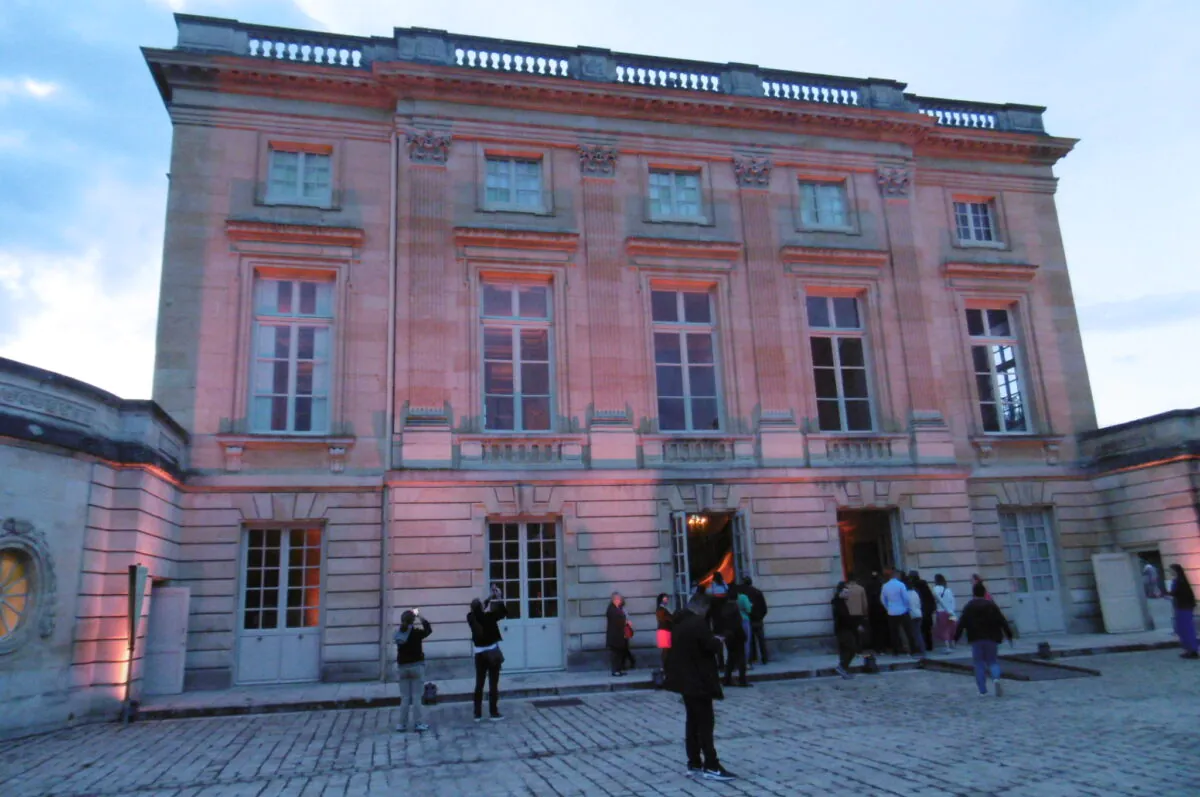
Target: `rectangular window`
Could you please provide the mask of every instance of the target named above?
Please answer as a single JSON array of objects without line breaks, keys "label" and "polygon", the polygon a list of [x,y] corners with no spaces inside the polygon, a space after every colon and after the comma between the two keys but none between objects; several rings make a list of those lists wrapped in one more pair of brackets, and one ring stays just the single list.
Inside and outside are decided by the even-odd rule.
[{"label": "rectangular window", "polygon": [[270,202],[305,204],[324,206],[331,204],[332,173],[331,154],[324,153],[271,148],[269,153],[268,186],[266,200]]},{"label": "rectangular window", "polygon": [[1015,593],[1053,592],[1057,589],[1047,516],[1045,510],[999,512],[1005,552],[1012,586]]},{"label": "rectangular window", "polygon": [[685,171],[651,170],[649,177],[649,199],[651,216],[657,218],[702,219],[702,208],[699,171]]},{"label": "rectangular window", "polygon": [[485,187],[485,206],[492,209],[501,208],[531,211],[543,210],[542,164],[541,160],[493,157],[488,156],[486,160]]},{"label": "rectangular window", "polygon": [[550,431],[552,416],[552,383],[551,300],[549,285],[489,283],[482,286],[483,381],[484,429],[491,431]]},{"label": "rectangular window", "polygon": [[998,240],[995,227],[994,205],[992,201],[955,201],[954,208],[956,229],[959,241],[975,243],[994,242]]},{"label": "rectangular window", "polygon": [[871,431],[873,427],[865,348],[865,334],[859,300],[853,297],[808,296],[806,302],[820,431]]},{"label": "rectangular window", "polygon": [[243,630],[268,630],[317,627],[320,623],[321,589],[321,529],[249,529],[246,534],[246,554],[243,590]]},{"label": "rectangular window", "polygon": [[985,433],[1028,432],[1027,408],[1019,370],[1017,334],[1011,311],[1006,309],[967,309],[966,314],[971,356],[982,425]]},{"label": "rectangular window", "polygon": [[842,182],[800,182],[801,215],[803,226],[811,228],[845,228],[849,226],[847,207],[846,185]]},{"label": "rectangular window", "polygon": [[262,433],[327,433],[329,424],[330,358],[333,317],[333,283],[308,280],[259,279],[255,283],[255,324],[251,414],[252,431]]},{"label": "rectangular window", "polygon": [[659,426],[660,431],[706,431],[721,429],[717,388],[715,324],[712,297],[708,291],[687,291],[653,290],[651,296]]}]

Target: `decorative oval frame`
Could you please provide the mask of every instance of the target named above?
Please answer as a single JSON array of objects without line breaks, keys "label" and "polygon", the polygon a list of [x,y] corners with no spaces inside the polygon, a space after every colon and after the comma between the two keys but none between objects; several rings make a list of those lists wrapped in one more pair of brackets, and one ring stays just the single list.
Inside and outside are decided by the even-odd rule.
[{"label": "decorative oval frame", "polygon": [[8,654],[20,648],[27,641],[35,626],[39,636],[45,638],[52,635],[56,622],[56,576],[53,558],[44,535],[29,522],[10,517],[5,519],[0,527],[0,550],[15,550],[26,556],[30,562],[30,595],[32,602],[32,609],[14,631],[0,641],[0,655]]}]

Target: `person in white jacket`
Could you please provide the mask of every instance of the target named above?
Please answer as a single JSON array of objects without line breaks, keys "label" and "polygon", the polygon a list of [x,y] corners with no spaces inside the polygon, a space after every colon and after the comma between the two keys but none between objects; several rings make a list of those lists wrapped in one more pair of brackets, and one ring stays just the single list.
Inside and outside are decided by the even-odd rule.
[{"label": "person in white jacket", "polygon": [[907,598],[909,609],[909,638],[914,641],[914,655],[923,658],[926,653],[923,635],[921,631],[922,611],[920,597],[914,581],[911,577],[906,577],[904,581],[907,591]]},{"label": "person in white jacket", "polygon": [[957,621],[956,610],[956,602],[954,594],[948,585],[944,575],[936,574],[933,592],[937,606],[935,616],[933,633],[935,644],[939,643],[943,645],[943,653],[948,654],[952,652],[954,645],[955,626]]}]

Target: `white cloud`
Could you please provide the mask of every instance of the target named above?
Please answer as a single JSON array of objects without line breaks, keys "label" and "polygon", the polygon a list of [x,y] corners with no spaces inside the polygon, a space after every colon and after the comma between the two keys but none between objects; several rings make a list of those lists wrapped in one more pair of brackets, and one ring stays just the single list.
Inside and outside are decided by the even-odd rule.
[{"label": "white cloud", "polygon": [[61,87],[55,83],[26,76],[17,78],[0,78],[0,101],[12,97],[25,97],[40,100],[47,99],[60,91]]}]

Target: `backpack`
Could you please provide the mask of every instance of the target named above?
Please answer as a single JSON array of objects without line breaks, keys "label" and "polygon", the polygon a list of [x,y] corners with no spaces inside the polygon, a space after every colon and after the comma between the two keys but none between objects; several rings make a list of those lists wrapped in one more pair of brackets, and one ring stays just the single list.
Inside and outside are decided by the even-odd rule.
[{"label": "backpack", "polygon": [[425,682],[421,699],[422,705],[432,706],[437,704],[438,694],[437,685],[433,682]]}]

